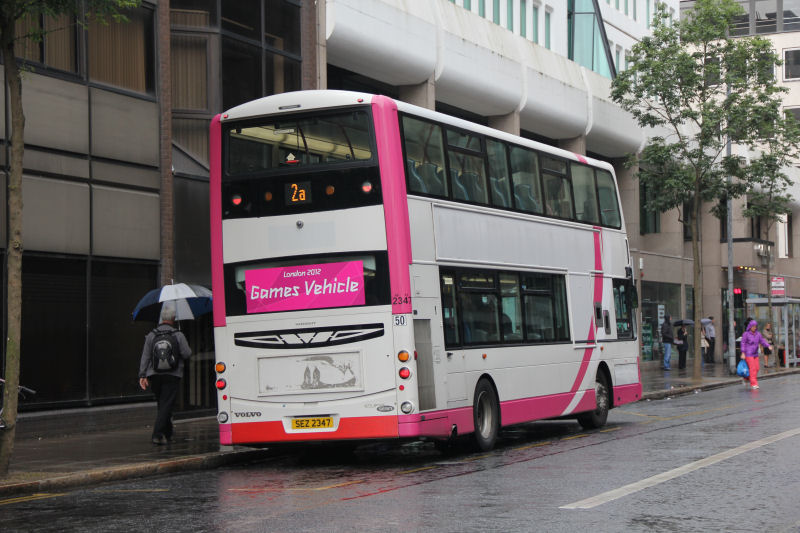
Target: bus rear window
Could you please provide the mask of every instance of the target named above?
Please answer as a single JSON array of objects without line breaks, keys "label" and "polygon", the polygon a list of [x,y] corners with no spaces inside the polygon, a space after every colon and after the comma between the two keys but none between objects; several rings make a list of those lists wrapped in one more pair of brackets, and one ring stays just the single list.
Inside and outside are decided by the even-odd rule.
[{"label": "bus rear window", "polygon": [[231,316],[313,309],[382,305],[389,303],[389,284],[386,252],[372,254],[353,254],[318,257],[307,257],[225,265],[225,291],[227,315]]},{"label": "bus rear window", "polygon": [[279,168],[372,160],[373,156],[370,114],[365,110],[354,110],[342,113],[308,116],[284,116],[263,120],[232,124],[225,129],[226,142],[225,175],[230,176],[248,175]]}]

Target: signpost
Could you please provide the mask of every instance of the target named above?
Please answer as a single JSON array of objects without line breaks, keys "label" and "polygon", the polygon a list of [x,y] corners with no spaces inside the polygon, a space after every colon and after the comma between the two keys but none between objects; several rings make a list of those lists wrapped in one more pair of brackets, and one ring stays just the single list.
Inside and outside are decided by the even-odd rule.
[{"label": "signpost", "polygon": [[773,276],[771,279],[771,295],[774,297],[785,297],[785,281],[784,277]]}]

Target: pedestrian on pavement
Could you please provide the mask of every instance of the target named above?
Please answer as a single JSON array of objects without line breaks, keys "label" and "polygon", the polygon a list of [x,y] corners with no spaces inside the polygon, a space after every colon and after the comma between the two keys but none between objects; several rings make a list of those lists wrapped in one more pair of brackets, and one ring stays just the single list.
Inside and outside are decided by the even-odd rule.
[{"label": "pedestrian on pavement", "polygon": [[708,353],[709,343],[706,336],[705,332],[705,328],[701,328],[701,359],[704,364],[708,362]]},{"label": "pedestrian on pavement", "polygon": [[[759,352],[758,347],[760,345],[766,348],[772,348],[757,329],[757,324],[756,320],[749,320],[747,329],[743,334],[741,338],[741,359],[745,359],[749,370],[749,386],[753,389],[758,389],[757,375],[759,368]],[[748,384],[747,378],[743,378],[744,385]]]},{"label": "pedestrian on pavement", "polygon": [[674,341],[679,354],[679,369],[685,369],[686,365],[687,352],[688,348],[688,335],[685,327],[682,323],[679,327],[675,341]]},{"label": "pedestrian on pavement", "polygon": [[672,343],[674,342],[674,338],[670,315],[666,313],[661,329],[662,342],[664,347],[663,370],[670,370],[670,364]]},{"label": "pedestrian on pavement", "polygon": [[[163,445],[171,441],[173,432],[172,413],[179,389],[181,376],[183,376],[184,360],[188,360],[192,353],[184,334],[174,327],[176,314],[175,304],[171,302],[165,302],[162,307],[159,325],[146,336],[139,367],[139,385],[143,391],[150,387],[156,397],[157,403],[157,415],[153,426],[152,439],[153,444]],[[154,367],[155,347],[162,347],[162,353],[166,350],[174,354],[174,367],[158,370]],[[169,346],[161,343],[166,342]]]},{"label": "pedestrian on pavement", "polygon": [[[767,322],[764,327],[761,333],[765,340],[771,345],[773,345],[773,335],[771,323]],[[774,366],[769,364],[769,357],[772,353],[772,349],[764,347],[763,351],[764,357],[764,368]]]},{"label": "pedestrian on pavement", "polygon": [[709,322],[702,328],[704,332],[709,345],[708,349],[706,351],[706,362],[714,363],[714,358],[716,339],[716,335],[714,321],[714,316],[708,316]]}]

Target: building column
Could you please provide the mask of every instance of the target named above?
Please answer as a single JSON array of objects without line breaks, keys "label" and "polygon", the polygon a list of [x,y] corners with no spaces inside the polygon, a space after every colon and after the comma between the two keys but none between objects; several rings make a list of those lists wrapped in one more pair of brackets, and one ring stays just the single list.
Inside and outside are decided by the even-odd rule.
[{"label": "building column", "polygon": [[433,75],[427,80],[417,85],[411,85],[399,86],[399,99],[408,103],[431,110],[435,110],[435,84],[433,80]]},{"label": "building column", "polygon": [[326,11],[326,0],[319,0],[315,2],[303,2],[301,9],[301,52],[302,56],[301,79],[302,90],[327,89],[327,62],[325,30]]},{"label": "building column", "polygon": [[[567,150],[577,154],[586,155],[586,135],[568,139],[559,139],[558,144],[559,148]],[[615,172],[618,168],[618,165],[615,165]]]},{"label": "building column", "polygon": [[520,116],[518,111],[513,112],[505,115],[492,116],[488,117],[488,123],[490,127],[518,136],[520,135]]},{"label": "building column", "polygon": [[160,280],[162,285],[172,283],[174,276],[174,191],[172,161],[172,110],[171,59],[171,44],[170,10],[168,2],[160,2],[157,11],[158,79],[158,97],[160,117],[159,125],[160,165],[160,251],[161,265]]}]

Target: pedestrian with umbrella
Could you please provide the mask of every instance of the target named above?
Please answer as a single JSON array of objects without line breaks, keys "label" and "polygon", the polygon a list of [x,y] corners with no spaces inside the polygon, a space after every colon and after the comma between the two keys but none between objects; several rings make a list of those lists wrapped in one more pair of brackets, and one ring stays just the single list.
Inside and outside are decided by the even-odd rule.
[{"label": "pedestrian with umbrella", "polygon": [[184,334],[175,327],[176,320],[192,319],[211,310],[211,292],[203,287],[183,284],[171,284],[147,293],[137,305],[133,312],[133,320],[158,320],[158,326],[146,335],[139,366],[139,384],[142,390],[152,389],[157,401],[157,413],[152,432],[152,443],[158,445],[168,444],[171,440],[173,433],[172,414],[184,371],[184,362],[189,359],[192,353]]}]

